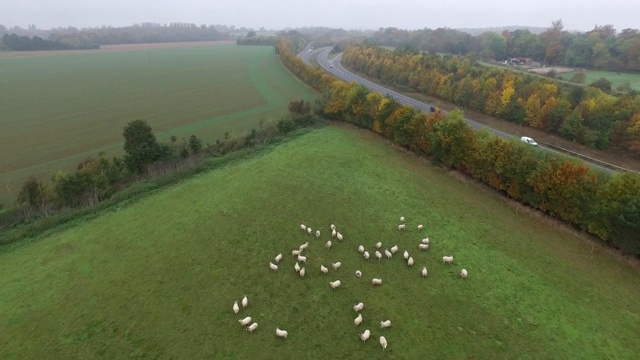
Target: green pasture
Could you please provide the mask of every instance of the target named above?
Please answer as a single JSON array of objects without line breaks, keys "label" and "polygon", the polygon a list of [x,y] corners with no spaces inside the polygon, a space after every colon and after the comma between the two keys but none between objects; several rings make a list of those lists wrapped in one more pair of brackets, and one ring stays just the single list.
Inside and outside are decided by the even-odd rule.
[{"label": "green pasture", "polygon": [[[117,206],[95,219],[0,248],[0,359],[86,359],[90,358],[229,359],[635,359],[640,352],[640,286],[638,268],[538,216],[505,204],[504,199],[399,150],[369,132],[333,126],[314,131],[252,158],[195,177],[128,205]],[[306,277],[301,279],[295,272],[291,250],[308,241]],[[381,240],[385,249],[397,244],[401,249],[392,260],[374,260],[374,244]],[[344,235],[344,242],[333,241],[331,249],[325,248],[332,222]],[[243,329],[237,321],[248,315],[260,325],[253,335]],[[364,301],[363,324],[355,328],[353,304]],[[249,307],[234,315],[231,304],[247,294]],[[341,260],[342,268],[323,276],[318,267]],[[321,230],[320,240],[299,230],[300,222]],[[284,255],[278,272],[269,271],[269,263],[279,252]],[[418,242],[429,235],[432,246],[426,251],[418,251]],[[361,243],[373,255],[367,262],[356,250]],[[416,263],[410,269],[401,255],[407,249]],[[288,340],[275,338],[276,326],[289,332]],[[364,344],[357,335],[369,328],[372,337]],[[407,232],[397,231],[400,216],[406,216]],[[390,345],[384,353],[377,341],[384,334]],[[443,265],[442,255],[454,255],[454,264]],[[342,287],[332,291],[328,281],[342,280]],[[393,327],[380,330],[379,321],[389,319]],[[384,280],[380,287],[370,285],[374,276]],[[469,271],[468,280],[458,277],[462,267]],[[428,278],[420,277],[422,266],[428,266]],[[363,278],[353,276],[356,269],[363,271]],[[418,223],[425,226],[423,233],[416,230]]]},{"label": "green pasture", "polygon": [[0,106],[2,113],[0,120],[1,137],[0,146],[0,200],[13,201],[21,183],[31,174],[47,179],[57,169],[69,170],[87,156],[95,156],[101,149],[114,156],[122,152],[122,130],[127,123],[136,119],[146,119],[162,140],[174,135],[180,137],[195,134],[208,143],[223,137],[225,131],[242,133],[258,125],[259,121],[276,118],[286,113],[289,100],[304,98],[311,101],[315,95],[311,90],[288,73],[281,64],[272,47],[219,45],[63,55],[57,52],[50,56],[0,60]]},{"label": "green pasture", "polygon": [[[630,83],[631,88],[636,90],[640,90],[640,73],[621,73],[618,76],[616,72],[608,71],[602,71],[588,70],[584,71],[585,75],[585,84],[590,84],[595,81],[601,78],[605,78],[611,81],[613,89],[622,84],[626,82]],[[565,81],[570,79],[574,76],[575,72],[568,72],[560,74]]]}]

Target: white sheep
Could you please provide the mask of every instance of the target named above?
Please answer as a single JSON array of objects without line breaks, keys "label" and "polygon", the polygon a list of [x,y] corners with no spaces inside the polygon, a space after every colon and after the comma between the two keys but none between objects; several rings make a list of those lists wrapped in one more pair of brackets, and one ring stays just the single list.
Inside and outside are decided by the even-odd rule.
[{"label": "white sheep", "polygon": [[380,323],[380,327],[383,328],[387,328],[391,326],[391,321],[389,320],[385,320],[387,321],[381,321]]},{"label": "white sheep", "polygon": [[389,250],[385,249],[384,252],[385,252],[385,256],[389,259],[391,259],[393,255]]},{"label": "white sheep", "polygon": [[233,310],[236,315],[237,315],[240,309],[239,310],[238,302],[236,301],[234,301]]},{"label": "white sheep", "polygon": [[335,262],[337,263],[332,263],[332,267],[336,272],[341,266],[341,262]]},{"label": "white sheep", "polygon": [[270,262],[269,264],[270,268],[272,271],[276,271],[278,270],[278,266]]},{"label": "white sheep", "polygon": [[279,262],[282,258],[282,253],[279,253],[275,258],[276,264],[279,263]]},{"label": "white sheep", "polygon": [[282,330],[278,328],[276,328],[276,335],[277,337],[281,337],[286,339],[288,335],[288,332],[284,330]]},{"label": "white sheep", "polygon": [[328,273],[328,268],[327,268],[323,265],[321,265],[320,268],[321,272],[325,274]]},{"label": "white sheep", "polygon": [[364,303],[360,302],[361,303],[356,304],[353,306],[353,310],[357,312],[363,310],[364,307]]},{"label": "white sheep", "polygon": [[299,272],[301,268],[298,262],[296,262],[294,266],[295,271],[298,272]]},{"label": "white sheep", "polygon": [[375,245],[375,246],[376,249],[380,249],[382,247],[382,243],[381,242],[377,242]]},{"label": "white sheep", "polygon": [[305,267],[302,267],[299,272],[299,275],[302,277],[304,277],[306,272]]},{"label": "white sheep", "polygon": [[332,289],[336,289],[337,288],[341,285],[341,281],[339,280],[335,280],[337,281],[329,282],[329,283]]},{"label": "white sheep", "polygon": [[251,334],[258,326],[258,323],[256,322],[254,322],[254,323],[250,325],[247,329]]},{"label": "white sheep", "polygon": [[422,230],[424,226],[421,224],[417,226],[418,231]]},{"label": "white sheep", "polygon": [[420,243],[419,245],[419,249],[422,250],[427,250],[429,248],[429,244]]},{"label": "white sheep", "polygon": [[319,238],[321,234],[320,230],[317,230],[316,233],[316,238]]},{"label": "white sheep", "polygon": [[365,250],[364,247],[365,246],[359,245],[358,250],[358,252],[363,253],[364,253]]},{"label": "white sheep", "polygon": [[297,256],[301,254],[301,251],[299,250],[293,250],[292,252],[292,256]]},{"label": "white sheep", "polygon": [[448,264],[448,263],[452,263],[454,260],[453,256],[443,256],[443,263]]},{"label": "white sheep", "polygon": [[333,224],[330,225],[331,230],[336,230],[336,226]]},{"label": "white sheep", "polygon": [[329,240],[325,245],[326,248],[329,249],[331,248],[332,244],[331,240]]},{"label": "white sheep", "polygon": [[359,315],[354,319],[354,323],[356,327],[360,325],[362,323],[363,319],[361,314],[357,314]]},{"label": "white sheep", "polygon": [[309,242],[307,242],[299,246],[299,251],[301,252],[305,250],[306,250],[309,245]]},{"label": "white sheep", "polygon": [[394,254],[398,251],[398,247],[397,244],[395,245],[390,249],[392,254]]},{"label": "white sheep", "polygon": [[401,224],[399,225],[398,226],[398,230],[403,231],[406,229],[406,225],[405,224]]},{"label": "white sheep", "polygon": [[379,340],[381,347],[382,345],[383,351],[387,348],[387,346],[388,344],[386,338],[384,336],[380,336]]},{"label": "white sheep", "polygon": [[248,306],[248,299],[246,295],[244,295],[244,296],[241,303],[243,308],[247,308]]},{"label": "white sheep", "polygon": [[382,283],[382,279],[377,278],[373,278],[372,280],[372,284],[375,286],[383,284]]},{"label": "white sheep", "polygon": [[424,244],[429,244],[430,242],[429,237],[427,237],[421,240],[423,241],[420,241]]},{"label": "white sheep", "polygon": [[334,228],[332,231],[332,237],[336,237],[337,233],[337,232]]},{"label": "white sheep", "polygon": [[338,231],[336,236],[339,241],[343,241],[343,235],[339,232]]},{"label": "white sheep", "polygon": [[468,273],[466,269],[462,269],[460,275],[463,278],[467,278]]},{"label": "white sheep", "polygon": [[370,255],[368,251],[364,251],[363,255],[366,260],[369,260]]},{"label": "white sheep", "polygon": [[313,232],[311,227],[307,227],[307,232],[310,236],[312,233]]},{"label": "white sheep", "polygon": [[251,317],[246,317],[246,318],[239,320],[238,320],[241,325],[244,326],[248,325],[251,321]]},{"label": "white sheep", "polygon": [[301,230],[306,231],[307,228],[305,224],[301,224],[300,226]]},{"label": "white sheep", "polygon": [[404,259],[408,259],[409,258],[409,254],[408,251],[405,250],[403,255]]},{"label": "white sheep", "polygon": [[382,254],[378,251],[376,249],[375,254],[376,258],[378,258],[378,260],[381,260],[382,256]]},{"label": "white sheep", "polygon": [[400,217],[400,222],[404,223],[405,221],[405,217],[403,216]]},{"label": "white sheep", "polygon": [[423,277],[426,277],[428,273],[426,266],[424,267],[423,268],[421,273]]},{"label": "white sheep", "polygon": [[366,342],[366,341],[370,336],[370,332],[368,329],[366,330],[361,334],[360,335],[361,340],[364,342]]},{"label": "white sheep", "polygon": [[359,278],[362,277],[362,272],[360,270],[356,270],[355,272],[355,276]]},{"label": "white sheep", "polygon": [[414,262],[413,258],[412,257],[408,257],[410,258],[407,261],[408,266],[411,266],[409,267],[413,266]]},{"label": "white sheep", "polygon": [[297,258],[298,262],[301,262],[306,264],[306,261],[307,257],[300,255],[299,254]]}]

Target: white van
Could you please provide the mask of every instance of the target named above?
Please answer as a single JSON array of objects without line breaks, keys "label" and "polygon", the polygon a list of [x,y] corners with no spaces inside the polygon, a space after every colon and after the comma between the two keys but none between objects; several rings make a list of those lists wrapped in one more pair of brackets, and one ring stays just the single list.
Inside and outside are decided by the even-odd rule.
[{"label": "white van", "polygon": [[533,139],[529,137],[524,136],[520,138],[521,141],[531,145],[535,146],[539,145]]}]

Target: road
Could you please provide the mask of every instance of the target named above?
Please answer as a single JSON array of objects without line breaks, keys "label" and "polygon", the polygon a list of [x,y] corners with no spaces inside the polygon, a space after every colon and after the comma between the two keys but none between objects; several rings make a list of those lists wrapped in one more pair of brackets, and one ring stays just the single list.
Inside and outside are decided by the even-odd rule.
[{"label": "road", "polygon": [[[341,64],[342,52],[330,60],[328,56],[332,47],[324,47],[312,49],[308,46],[299,55],[304,62],[309,65],[312,58],[317,57],[318,62],[322,68],[337,77],[348,82],[357,82],[367,87],[372,90],[394,98],[403,105],[409,105],[425,112],[430,112],[432,105],[422,102],[401,94],[357,75],[344,68]],[[470,119],[463,119],[475,130],[483,129],[505,139],[519,139],[519,136],[512,135],[499,130],[494,129]],[[587,164],[599,170],[611,173],[617,171],[612,169],[618,167],[612,164],[608,164],[604,166],[595,162],[601,162],[596,159],[589,160],[589,158],[581,154],[577,154],[579,158]],[[558,151],[546,146],[539,144],[538,147],[543,150],[566,156],[571,156],[563,152]],[[442,112],[446,113],[441,109]]]}]

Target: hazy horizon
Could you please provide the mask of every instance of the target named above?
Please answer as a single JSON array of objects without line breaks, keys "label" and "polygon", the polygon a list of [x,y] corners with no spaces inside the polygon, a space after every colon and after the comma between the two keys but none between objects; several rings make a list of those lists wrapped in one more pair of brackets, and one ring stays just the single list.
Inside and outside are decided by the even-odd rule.
[{"label": "hazy horizon", "polygon": [[72,26],[78,28],[107,26],[120,27],[146,22],[165,24],[179,22],[210,25],[215,24],[258,29],[262,27],[275,30],[317,26],[358,30],[392,27],[403,29],[414,29],[446,27],[451,28],[480,28],[514,26],[549,27],[553,20],[562,19],[566,30],[589,31],[596,25],[612,25],[618,30],[640,27],[637,16],[640,12],[640,2],[627,0],[598,0],[587,3],[578,0],[523,2],[454,0],[432,4],[414,0],[397,0],[392,2],[357,0],[329,0],[321,3],[317,2],[277,0],[239,0],[227,3],[218,1],[194,0],[133,1],[113,0],[107,3],[91,0],[59,0],[55,2],[48,0],[26,0],[21,2],[0,0],[0,6],[3,10],[0,16],[0,24],[10,27],[19,26],[26,29],[31,23],[42,29]]}]

